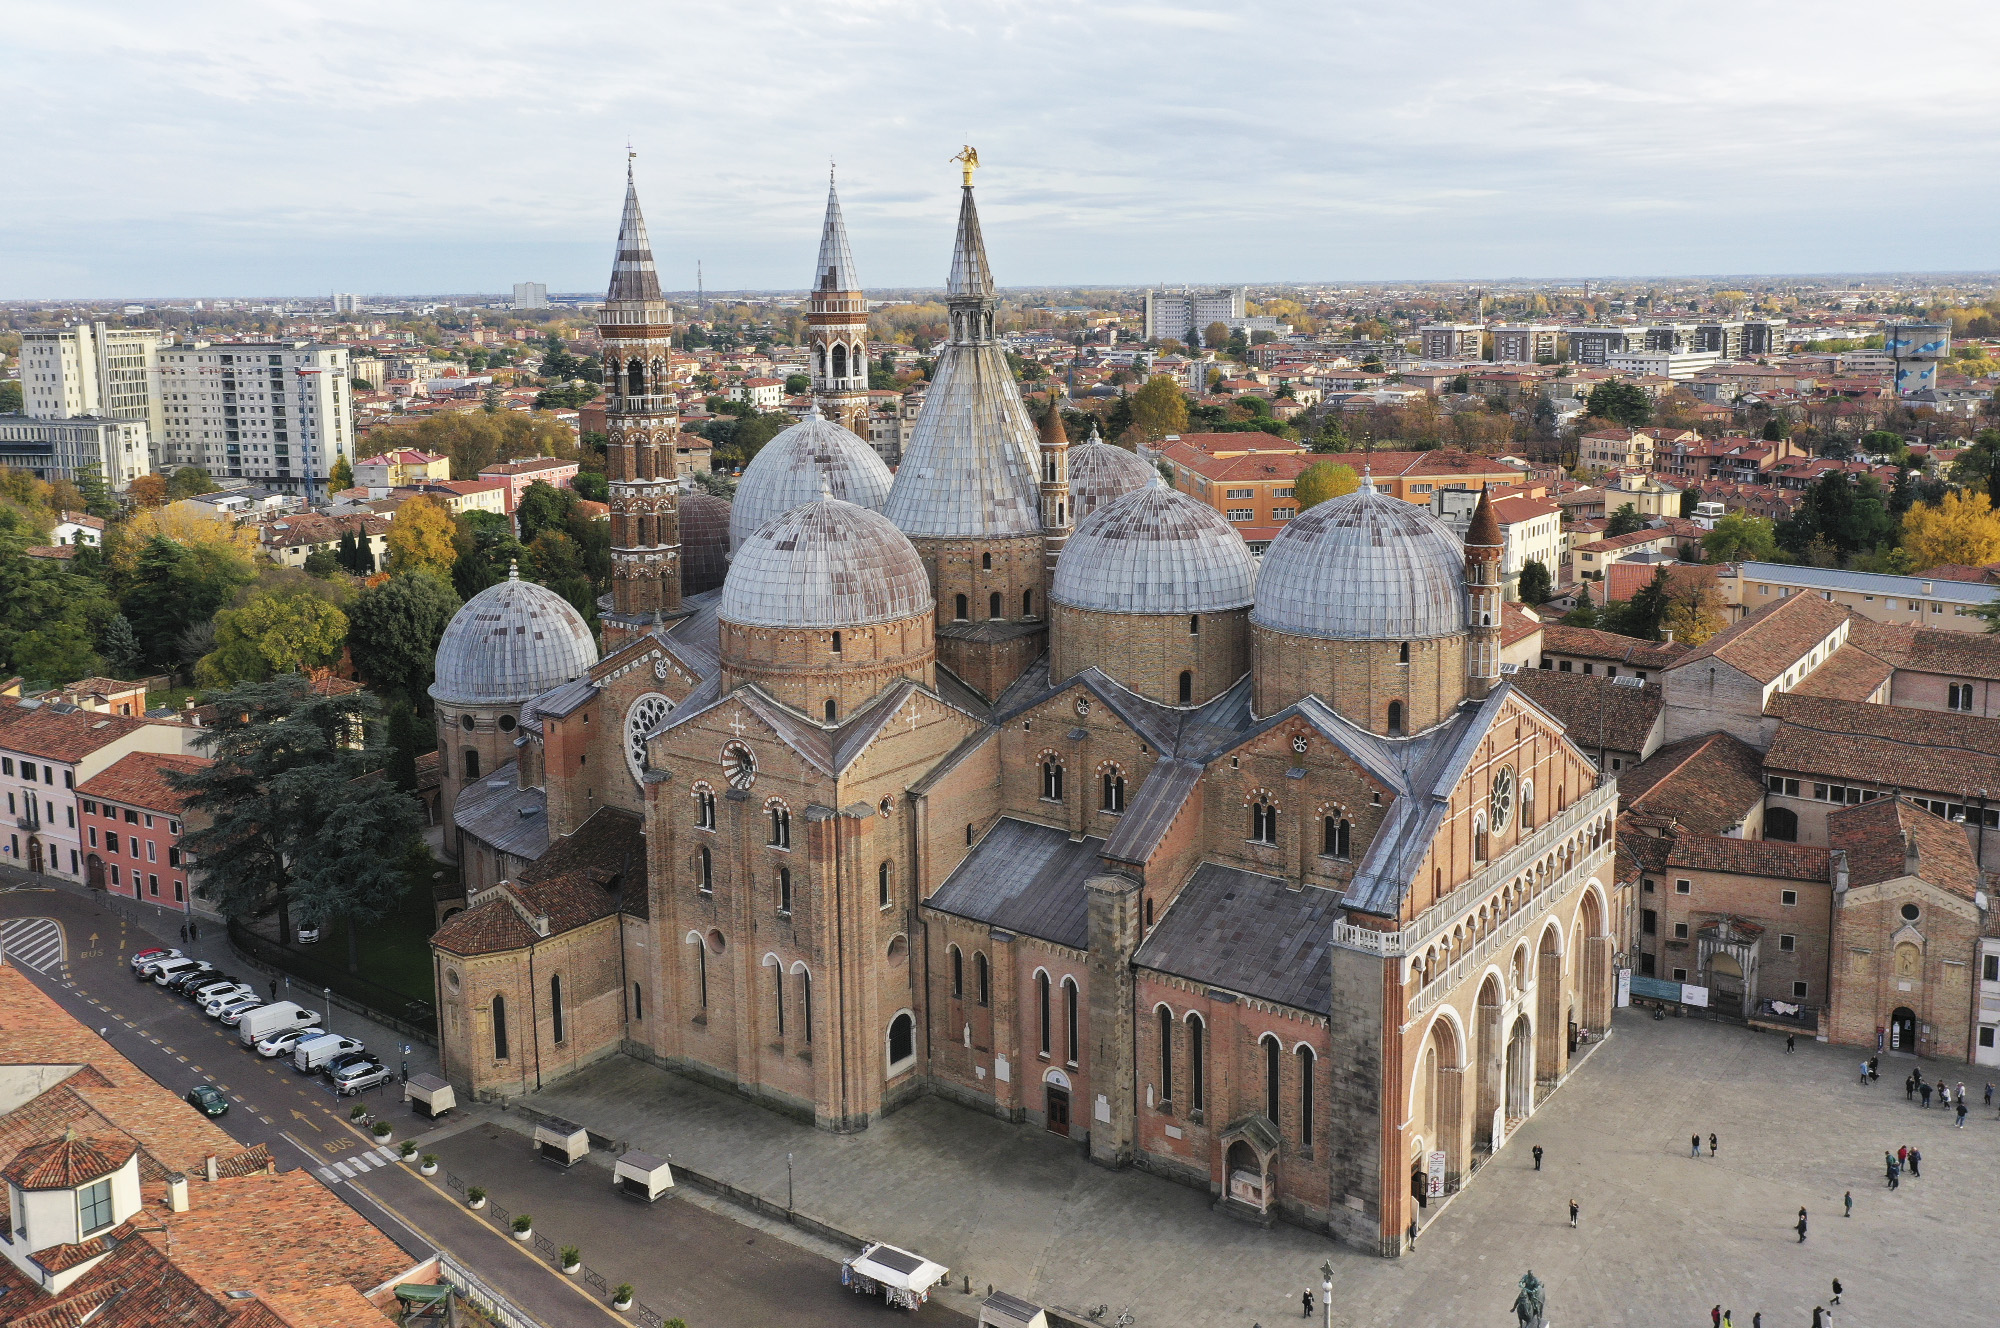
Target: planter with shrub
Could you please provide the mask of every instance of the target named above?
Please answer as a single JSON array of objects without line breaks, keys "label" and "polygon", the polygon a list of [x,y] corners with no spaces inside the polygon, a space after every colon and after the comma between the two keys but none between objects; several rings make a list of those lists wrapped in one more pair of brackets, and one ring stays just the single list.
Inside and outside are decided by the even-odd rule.
[{"label": "planter with shrub", "polygon": [[574,1275],[581,1269],[581,1260],[579,1248],[573,1245],[565,1245],[560,1248],[560,1265],[563,1272],[567,1275]]},{"label": "planter with shrub", "polygon": [[471,1186],[466,1192],[468,1206],[473,1209],[482,1209],[487,1203],[487,1192],[483,1187]]},{"label": "planter with shrub", "polygon": [[631,1283],[617,1285],[612,1294],[612,1308],[621,1311],[626,1311],[630,1309],[635,1299],[635,1290]]},{"label": "planter with shrub", "polygon": [[515,1238],[520,1241],[528,1241],[532,1235],[532,1218],[530,1214],[523,1213],[514,1217],[512,1221],[512,1230]]},{"label": "planter with shrub", "polygon": [[426,1153],[421,1156],[419,1168],[421,1175],[428,1176],[435,1175],[438,1169],[439,1160],[436,1154]]}]

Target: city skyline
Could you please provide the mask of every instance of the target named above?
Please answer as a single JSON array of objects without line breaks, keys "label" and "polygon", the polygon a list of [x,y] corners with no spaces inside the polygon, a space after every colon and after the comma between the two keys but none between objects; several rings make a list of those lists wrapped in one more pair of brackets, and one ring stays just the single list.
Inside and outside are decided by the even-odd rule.
[{"label": "city skyline", "polygon": [[442,6],[390,34],[366,6],[337,21],[302,10],[275,26],[241,24],[226,6],[192,6],[167,22],[97,7],[13,10],[20,69],[16,212],[0,223],[0,298],[310,295],[325,291],[503,290],[524,279],[561,291],[595,287],[629,138],[667,286],[691,289],[698,258],[716,288],[760,290],[803,287],[829,157],[835,159],[863,277],[874,288],[937,286],[948,256],[959,144],[979,146],[981,199],[1002,284],[1140,286],[1164,281],[1546,279],[1588,275],[1973,271],[1993,268],[1991,173],[1966,169],[2000,99],[1978,56],[2000,19],[1972,6],[1941,6],[1932,25],[1887,25],[1879,8],[1834,5],[1802,29],[1779,15],[1703,6],[1646,16],[1555,4],[1499,29],[1465,6],[1425,29],[1382,31],[1357,7],[1216,14],[1201,6],[1063,11],[888,4],[830,15],[782,6],[756,13],[671,7],[637,21],[659,38],[635,40],[625,18],[586,13],[552,33],[538,11]]}]

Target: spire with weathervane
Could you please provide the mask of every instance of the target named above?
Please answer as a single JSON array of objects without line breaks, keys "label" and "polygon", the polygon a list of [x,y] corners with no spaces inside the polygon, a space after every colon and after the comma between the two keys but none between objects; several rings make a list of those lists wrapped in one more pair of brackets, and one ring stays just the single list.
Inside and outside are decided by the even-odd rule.
[{"label": "spire with weathervane", "polygon": [[613,589],[611,611],[602,616],[607,651],[682,610],[677,466],[679,427],[670,375],[671,308],[663,297],[633,177],[632,155],[628,148],[628,178],[614,264],[599,322],[605,395]]},{"label": "spire with weathervane", "polygon": [[867,316],[865,299],[854,264],[830,166],[828,196],[810,298],[808,318],[813,395],[821,413],[865,439],[869,437],[868,403]]}]

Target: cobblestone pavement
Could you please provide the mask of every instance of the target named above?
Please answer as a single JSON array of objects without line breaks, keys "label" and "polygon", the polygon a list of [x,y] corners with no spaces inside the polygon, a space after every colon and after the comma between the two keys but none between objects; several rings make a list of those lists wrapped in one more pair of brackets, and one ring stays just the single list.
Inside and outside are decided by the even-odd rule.
[{"label": "cobblestone pavement", "polygon": [[[723,1093],[624,1059],[603,1063],[531,1099],[531,1104],[783,1202],[786,1153],[794,1153],[798,1208],[842,1228],[912,1247],[983,1283],[1050,1304],[1131,1306],[1137,1327],[1242,1328],[1299,1318],[1299,1296],[1327,1257],[1336,1267],[1335,1323],[1459,1326],[1506,1322],[1515,1279],[1530,1266],[1551,1285],[1551,1323],[1624,1328],[1704,1324],[1718,1302],[1744,1326],[1761,1309],[1770,1328],[1804,1327],[1837,1275],[1845,1285],[1842,1324],[1990,1322],[1994,1284],[1979,1255],[2000,1237],[2000,1121],[1978,1105],[1961,1132],[1945,1113],[1905,1104],[1900,1085],[1913,1061],[1884,1057],[1881,1083],[1859,1086],[1856,1054],[1803,1041],[1787,1056],[1782,1037],[1719,1024],[1620,1013],[1614,1032],[1426,1228],[1415,1253],[1396,1261],[1363,1256],[1299,1228],[1255,1229],[1210,1212],[1207,1195],[1141,1173],[1094,1168],[1067,1142],[927,1098],[857,1136],[828,1135]],[[1886,1192],[1881,1155],[1903,1143],[1923,1149],[1924,1175]],[[1966,1077],[1976,1104],[1984,1084],[1963,1067],[1925,1061],[1928,1076]],[[1719,1135],[1719,1157],[1688,1158],[1690,1134]],[[1801,1248],[1793,1227],[1800,1206],[1810,1209],[1809,1241]],[[1567,1227],[1570,1198],[1582,1204],[1580,1229]],[[1533,1173],[1529,1148],[1545,1148],[1545,1172]],[[1843,1191],[1853,1190],[1854,1218],[1840,1216]]]}]

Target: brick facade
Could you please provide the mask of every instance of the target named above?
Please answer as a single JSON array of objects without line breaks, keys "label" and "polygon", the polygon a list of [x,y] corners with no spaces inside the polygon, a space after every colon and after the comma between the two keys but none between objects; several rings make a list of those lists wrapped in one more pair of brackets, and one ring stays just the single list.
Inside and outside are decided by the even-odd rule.
[{"label": "brick facade", "polygon": [[[1195,615],[1122,614],[1080,609],[1057,603],[1052,609],[1050,670],[1053,677],[1064,678],[1095,666],[1140,694],[1167,705],[1202,705],[1219,695],[1250,671],[1248,608]],[[1187,676],[1186,692],[1182,686],[1182,674]]]}]

